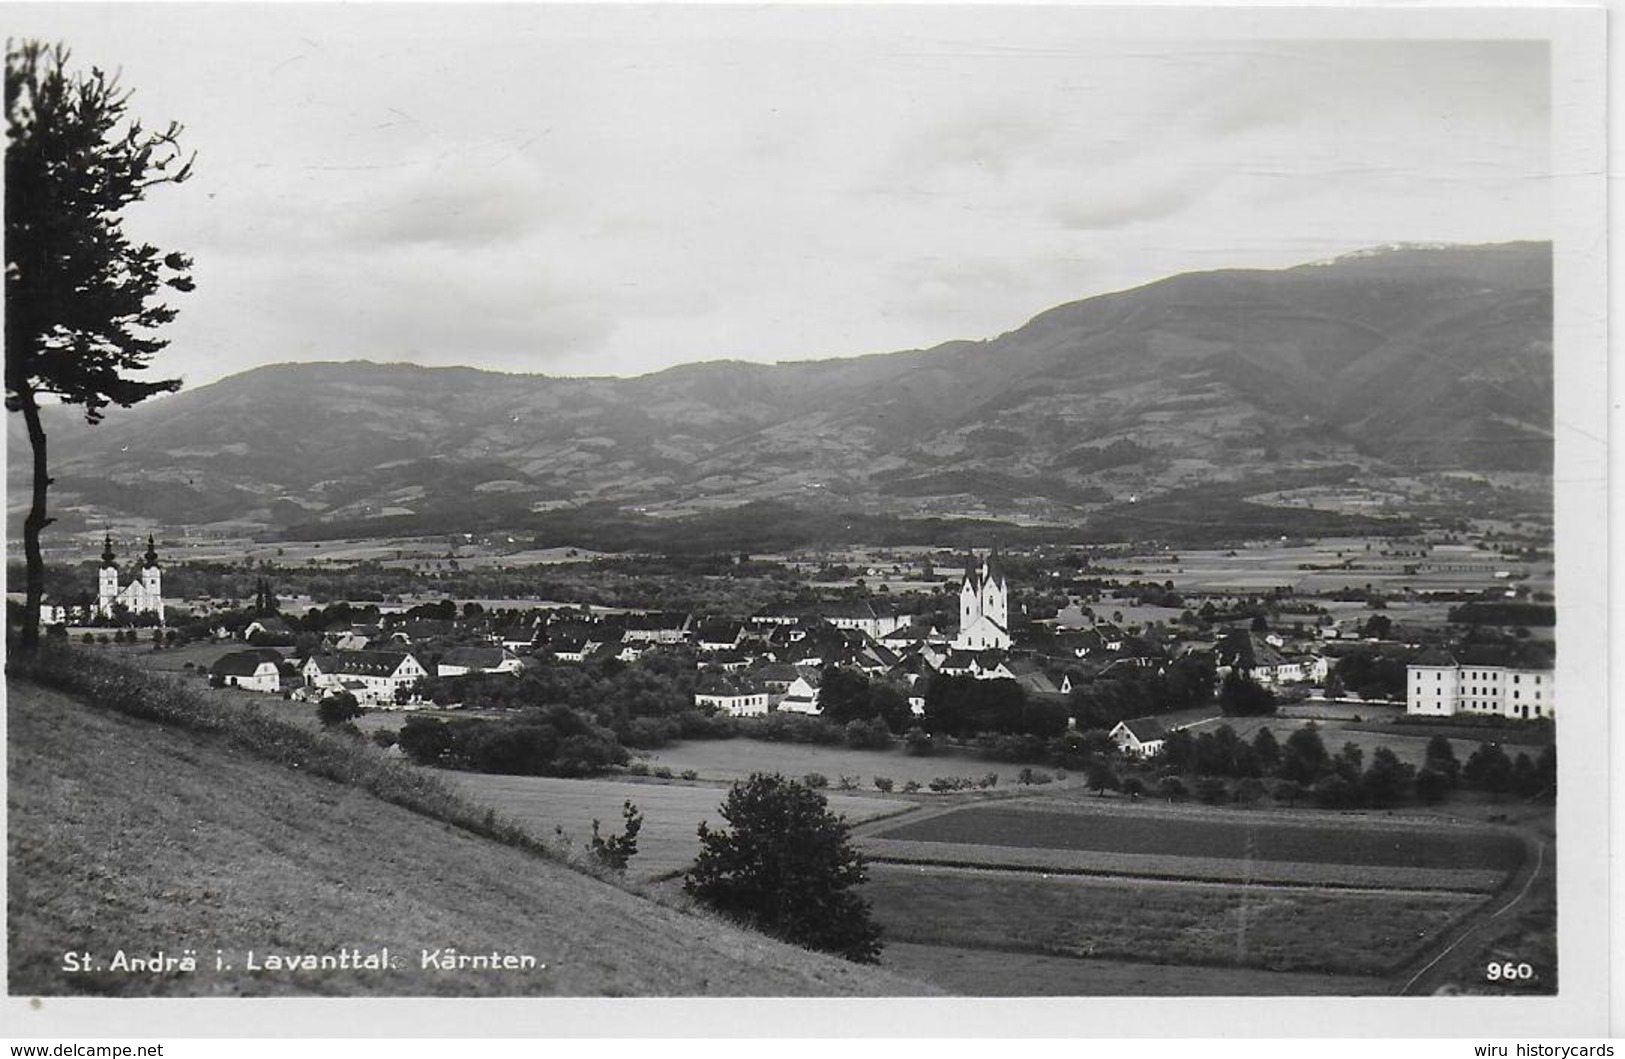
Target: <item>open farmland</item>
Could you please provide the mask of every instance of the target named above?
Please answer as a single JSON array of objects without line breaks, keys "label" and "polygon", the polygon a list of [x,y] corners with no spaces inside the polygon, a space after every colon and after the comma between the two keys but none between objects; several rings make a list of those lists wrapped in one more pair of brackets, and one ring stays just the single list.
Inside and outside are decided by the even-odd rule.
[{"label": "open farmland", "polygon": [[1247,967],[1222,967],[1155,963],[955,947],[888,940],[882,960],[883,966],[898,974],[935,984],[955,994],[969,996],[1186,996],[1353,996],[1387,992],[1384,980],[1365,975],[1270,971]]},{"label": "open farmland", "polygon": [[1022,765],[985,760],[969,754],[939,753],[927,756],[909,756],[899,746],[889,750],[856,750],[844,747],[734,739],[730,740],[688,740],[657,750],[649,759],[652,765],[669,767],[677,772],[693,768],[701,779],[731,781],[747,778],[752,772],[777,772],[794,779],[815,772],[827,776],[833,788],[841,776],[857,777],[860,787],[872,789],[875,776],[892,778],[898,787],[911,780],[926,786],[935,777],[962,777],[979,779],[990,773],[999,775],[996,791],[1015,787]]},{"label": "open farmland", "polygon": [[[1534,589],[1551,590],[1553,579],[1551,562],[1529,563],[1462,545],[1435,546],[1429,555],[1381,554],[1385,544],[1360,538],[1326,538],[1313,543],[1290,542],[1258,543],[1237,549],[1181,549],[1177,553],[1155,552],[1115,559],[1110,569],[1158,581],[1171,580],[1179,592],[1253,592],[1286,585],[1303,594],[1371,584],[1378,589],[1428,591],[1476,591],[1494,582],[1494,573],[1502,570],[1529,577],[1525,584]],[[1400,544],[1399,551],[1415,551],[1416,544]]]},{"label": "open farmland", "polygon": [[[540,835],[551,836],[561,827],[574,845],[585,845],[590,838],[592,821],[597,818],[605,835],[622,830],[622,803],[630,799],[643,814],[644,824],[638,839],[639,850],[628,868],[632,877],[646,879],[687,868],[698,853],[697,827],[703,820],[714,828],[727,826],[717,811],[727,794],[726,787],[704,784],[573,779],[495,775],[446,771],[439,776],[457,792]],[[856,823],[912,808],[912,802],[830,792],[827,798],[833,811]]]},{"label": "open farmland", "polygon": [[876,837],[911,841],[1113,853],[1425,869],[1510,872],[1524,860],[1524,845],[1517,836],[1499,831],[1429,821],[1426,825],[1401,828],[1330,816],[1274,814],[1267,816],[1226,812],[1173,811],[1142,804],[1129,811],[1100,811],[1035,800],[971,806],[882,829]]},{"label": "open farmland", "polygon": [[1245,886],[1199,886],[1183,883],[1038,875],[956,868],[882,864],[872,866],[865,892],[889,940],[978,949],[1293,972],[1312,971],[1379,976],[1397,968],[1484,900],[1480,896],[1450,894],[1377,894]]}]

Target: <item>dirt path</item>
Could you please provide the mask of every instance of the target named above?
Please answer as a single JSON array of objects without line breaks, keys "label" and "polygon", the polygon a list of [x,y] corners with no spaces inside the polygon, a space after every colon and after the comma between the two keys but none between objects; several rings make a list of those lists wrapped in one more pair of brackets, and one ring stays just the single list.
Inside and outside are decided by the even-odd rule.
[{"label": "dirt path", "polygon": [[1539,836],[1520,829],[1520,833],[1530,853],[1523,866],[1509,876],[1506,883],[1486,904],[1488,915],[1466,917],[1443,937],[1439,947],[1431,947],[1395,976],[1397,995],[1429,995],[1445,986],[1479,977],[1476,966],[1482,953],[1481,947],[1493,927],[1510,924],[1533,903],[1532,896],[1555,885],[1555,851],[1548,842]]}]

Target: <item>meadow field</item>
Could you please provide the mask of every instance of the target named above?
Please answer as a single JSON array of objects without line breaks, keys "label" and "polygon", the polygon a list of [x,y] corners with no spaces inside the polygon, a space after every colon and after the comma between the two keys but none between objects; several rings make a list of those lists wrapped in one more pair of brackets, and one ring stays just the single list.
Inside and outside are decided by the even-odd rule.
[{"label": "meadow field", "polygon": [[1155,854],[1179,857],[1453,871],[1492,871],[1504,874],[1523,862],[1523,841],[1507,832],[1428,819],[1401,826],[1363,816],[1228,810],[1171,809],[1153,805],[1117,803],[1112,809],[1065,803],[1053,798],[1022,798],[994,804],[970,805],[871,832],[875,837],[951,846],[960,844],[1121,854]]},{"label": "meadow field", "polygon": [[[837,746],[822,746],[738,738],[726,740],[688,740],[653,751],[647,759],[651,766],[671,768],[676,773],[692,768],[702,779],[734,782],[759,771],[777,772],[796,780],[809,773],[825,775],[834,789],[841,776],[856,777],[859,788],[874,790],[873,777],[891,778],[898,788],[910,780],[925,786],[935,777],[961,777],[979,779],[991,773],[998,776],[995,792],[1016,787],[1023,764],[985,760],[971,752],[940,752],[925,756],[907,755],[898,744],[889,750],[858,750]],[[1075,785],[1083,780],[1080,776],[1059,781],[1064,785]]]},{"label": "meadow field", "polygon": [[[859,827],[859,847],[871,861],[866,894],[907,972],[948,989],[993,995],[1105,995],[1135,992],[1222,994],[1352,994],[1394,991],[1393,974],[1481,914],[1525,864],[1529,849],[1521,833],[1444,817],[1177,806],[1080,796],[1074,792],[926,808]],[[1046,961],[1010,981],[1002,978],[1018,955]]]},{"label": "meadow field", "polygon": [[[630,799],[643,815],[643,826],[638,838],[638,852],[627,869],[633,879],[649,879],[686,869],[700,850],[696,827],[703,821],[713,828],[727,827],[718,810],[727,795],[727,785],[712,783],[590,779],[563,779],[444,771],[439,778],[454,790],[543,837],[557,837],[559,828],[572,845],[581,846],[589,842],[593,819],[597,819],[605,836],[623,830],[622,803]],[[915,808],[914,802],[827,791],[830,808],[854,824]]]},{"label": "meadow field", "polygon": [[970,949],[1091,958],[1103,957],[1150,963],[1381,976],[1398,968],[1458,919],[1483,904],[1483,896],[1451,893],[1368,893],[1250,885],[1207,885],[1139,879],[1104,879],[933,866],[875,864],[864,892],[889,940]]}]

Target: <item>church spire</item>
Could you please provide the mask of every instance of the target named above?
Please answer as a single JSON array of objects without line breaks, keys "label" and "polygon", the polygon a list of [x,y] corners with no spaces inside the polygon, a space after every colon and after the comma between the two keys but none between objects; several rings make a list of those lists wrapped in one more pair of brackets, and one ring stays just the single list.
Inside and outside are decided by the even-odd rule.
[{"label": "church spire", "polygon": [[117,559],[113,549],[110,533],[109,531],[104,537],[104,550],[101,557],[103,567],[117,567]]},{"label": "church spire", "polygon": [[148,545],[143,558],[143,568],[155,568],[158,564],[158,559],[156,551],[154,537],[149,533]]}]

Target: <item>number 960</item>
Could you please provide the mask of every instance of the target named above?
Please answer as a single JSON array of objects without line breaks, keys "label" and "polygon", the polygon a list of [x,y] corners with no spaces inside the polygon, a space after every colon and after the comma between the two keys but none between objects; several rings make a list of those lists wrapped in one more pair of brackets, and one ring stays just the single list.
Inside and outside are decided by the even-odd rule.
[{"label": "number 960", "polygon": [[1486,979],[1490,981],[1526,981],[1532,979],[1535,974],[1531,964],[1508,962],[1490,962],[1485,969]]}]

